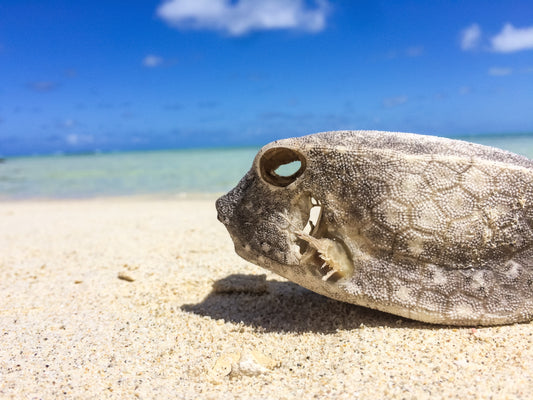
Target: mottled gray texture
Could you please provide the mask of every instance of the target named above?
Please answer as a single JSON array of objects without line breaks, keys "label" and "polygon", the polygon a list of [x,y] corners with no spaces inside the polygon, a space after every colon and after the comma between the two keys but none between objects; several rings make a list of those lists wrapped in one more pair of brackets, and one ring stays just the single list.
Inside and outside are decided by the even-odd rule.
[{"label": "mottled gray texture", "polygon": [[[332,298],[427,322],[460,325],[479,325],[502,324],[530,320],[533,316],[533,162],[527,158],[501,150],[467,142],[413,134],[367,131],[338,131],[281,140],[268,144],[259,151],[251,169],[234,189],[217,201],[218,217],[226,226],[235,244],[236,252],[245,259],[275,272],[305,287]],[[302,167],[292,176],[281,176],[276,173],[278,166],[298,160]],[[315,226],[307,224],[314,204],[319,204],[320,214]]]}]

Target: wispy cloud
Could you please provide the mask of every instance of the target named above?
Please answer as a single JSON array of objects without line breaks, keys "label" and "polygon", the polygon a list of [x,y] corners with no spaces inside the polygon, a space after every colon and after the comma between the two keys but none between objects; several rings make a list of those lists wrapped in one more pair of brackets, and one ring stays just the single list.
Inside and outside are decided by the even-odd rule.
[{"label": "wispy cloud", "polygon": [[182,110],[184,107],[181,103],[171,103],[163,106],[163,107],[165,110],[176,111]]},{"label": "wispy cloud", "polygon": [[219,103],[216,101],[208,100],[204,100],[206,101],[201,101],[198,103],[198,107],[200,108],[207,109],[213,109],[219,106]]},{"label": "wispy cloud", "polygon": [[393,97],[383,99],[383,104],[386,108],[390,108],[405,104],[408,100],[408,97],[404,95],[400,96]]},{"label": "wispy cloud", "polygon": [[153,68],[156,67],[161,66],[165,60],[161,57],[156,55],[148,55],[143,58],[142,63],[145,67]]},{"label": "wispy cloud", "polygon": [[77,146],[86,144],[90,144],[94,142],[94,136],[92,135],[76,134],[73,133],[66,136],[65,139],[66,143],[72,146]]},{"label": "wispy cloud", "polygon": [[44,93],[45,92],[49,92],[56,89],[59,85],[55,82],[49,81],[35,81],[37,82],[32,82],[27,85],[30,89],[35,91]]},{"label": "wispy cloud", "polygon": [[402,57],[418,57],[424,54],[424,47],[422,46],[412,46],[400,51],[396,50],[391,50],[386,54],[386,58],[390,60],[396,59]]},{"label": "wispy cloud", "polygon": [[422,46],[413,46],[406,49],[406,55],[410,57],[417,57],[422,55],[424,51],[424,47]]},{"label": "wispy cloud", "polygon": [[482,34],[481,29],[478,24],[474,23],[462,31],[460,41],[461,49],[466,50],[471,50],[475,48],[479,45],[481,38]]},{"label": "wispy cloud", "polygon": [[64,119],[66,120],[59,121],[57,124],[58,127],[64,129],[71,129],[75,127],[77,125],[76,121],[75,121],[71,119]]},{"label": "wispy cloud", "polygon": [[205,29],[221,31],[233,36],[241,36],[253,31],[283,29],[296,29],[305,31],[316,32],[324,30],[329,7],[327,0],[315,0],[313,7],[309,7],[304,0],[166,0],[157,9],[158,16],[170,24],[179,28]]},{"label": "wispy cloud", "polygon": [[64,71],[65,76],[69,78],[73,78],[77,77],[78,73],[78,71],[77,70],[73,68],[68,68],[70,69],[65,70],[65,73]]},{"label": "wispy cloud", "polygon": [[[524,28],[515,28],[511,23],[506,23],[498,34],[492,36],[489,40],[485,39],[483,49],[486,50],[499,53],[510,53],[525,50],[529,50],[533,49],[533,26]],[[478,24],[473,24],[461,31],[461,49],[465,51],[470,51],[480,48],[483,38],[482,30]]]},{"label": "wispy cloud", "polygon": [[458,91],[460,95],[467,95],[471,93],[472,92],[472,88],[469,86],[461,86]]},{"label": "wispy cloud", "polygon": [[493,67],[488,70],[488,74],[492,76],[506,76],[512,74],[513,70],[512,68],[502,67]]},{"label": "wispy cloud", "polygon": [[533,49],[533,27],[521,28],[515,28],[512,24],[508,23],[503,27],[502,31],[491,39],[492,50],[496,52],[507,53],[524,50]]}]

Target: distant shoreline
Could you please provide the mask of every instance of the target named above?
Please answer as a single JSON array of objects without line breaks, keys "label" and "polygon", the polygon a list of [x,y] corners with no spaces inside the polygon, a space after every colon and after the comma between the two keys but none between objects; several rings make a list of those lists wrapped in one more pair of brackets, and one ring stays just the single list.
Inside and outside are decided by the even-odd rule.
[{"label": "distant shoreline", "polygon": [[1,162],[5,162],[9,159],[45,157],[82,157],[86,156],[89,157],[103,155],[130,154],[160,153],[193,152],[202,151],[210,152],[238,150],[259,150],[263,145],[252,146],[254,145],[246,145],[244,146],[237,146],[205,147],[177,148],[146,149],[116,150],[100,151],[102,150],[71,152],[54,152],[46,153],[20,154],[0,157]]},{"label": "distant shoreline", "polygon": [[[238,150],[247,149],[259,149],[270,141],[279,139],[273,138],[261,143],[255,144],[220,146],[209,146],[203,147],[199,146],[189,147],[159,148],[135,149],[126,149],[104,150],[99,149],[74,151],[60,151],[29,154],[25,153],[10,155],[4,155],[0,156],[0,163],[8,159],[17,158],[37,157],[78,156],[88,156],[114,154],[147,153],[174,152],[214,151]],[[533,137],[533,132],[511,132],[509,133],[479,133],[451,135],[429,134],[427,135],[442,137],[459,140],[475,141],[475,139],[509,139],[529,137]]]}]

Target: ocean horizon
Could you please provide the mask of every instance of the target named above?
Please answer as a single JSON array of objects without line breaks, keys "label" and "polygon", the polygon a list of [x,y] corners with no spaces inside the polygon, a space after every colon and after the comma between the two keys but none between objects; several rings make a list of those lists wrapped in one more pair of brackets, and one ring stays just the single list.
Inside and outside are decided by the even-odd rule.
[{"label": "ocean horizon", "polygon": [[[250,168],[256,153],[262,146],[248,146],[244,147],[175,149],[169,150],[144,150],[25,156],[19,156],[0,158],[0,200],[45,199],[68,199],[125,196],[177,196],[188,197],[226,192],[234,186]],[[533,159],[533,134],[504,134],[502,135],[474,135],[453,137],[453,139],[466,140],[511,151]]]}]

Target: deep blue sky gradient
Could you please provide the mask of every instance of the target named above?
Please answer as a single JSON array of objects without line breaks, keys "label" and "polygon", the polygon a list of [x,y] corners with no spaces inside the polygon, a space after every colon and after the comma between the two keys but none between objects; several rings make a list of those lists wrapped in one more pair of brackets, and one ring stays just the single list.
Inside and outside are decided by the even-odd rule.
[{"label": "deep blue sky gradient", "polygon": [[[173,26],[156,13],[162,1],[38,1],[4,0],[0,4],[0,155],[169,148],[256,145],[278,138],[336,129],[381,129],[451,136],[468,134],[533,132],[533,48],[503,53],[490,49],[490,38],[500,33],[507,22],[520,29],[533,28],[533,2],[529,1],[371,1],[329,0],[324,29],[312,33],[303,29],[257,29],[237,36],[216,29]],[[477,23],[483,32],[478,45],[468,51],[461,48],[461,32]],[[147,56],[157,56],[156,66],[146,66],[143,62]],[[302,7],[316,9],[315,1],[307,1]]]}]

